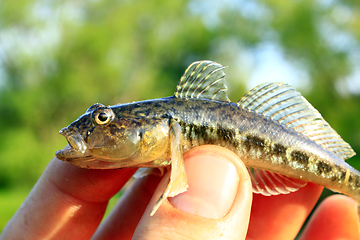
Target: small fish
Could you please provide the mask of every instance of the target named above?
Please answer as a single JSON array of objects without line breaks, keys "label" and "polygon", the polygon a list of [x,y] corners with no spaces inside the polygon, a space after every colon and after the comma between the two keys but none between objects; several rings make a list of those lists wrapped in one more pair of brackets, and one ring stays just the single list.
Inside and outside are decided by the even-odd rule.
[{"label": "small fish", "polygon": [[332,190],[346,194],[360,202],[360,172],[343,161],[356,153],[329,125],[315,108],[295,89],[284,83],[264,83],[251,90],[236,103],[232,103],[227,96],[227,88],[224,83],[225,74],[223,65],[210,61],[201,61],[193,63],[188,67],[177,86],[174,96],[158,99],[107,106],[100,104],[94,104],[82,115],[67,127],[59,131],[66,138],[70,146],[56,152],[57,158],[83,168],[102,169],[131,167],[171,169],[170,180],[164,192],[151,211],[152,216],[165,199],[186,191],[187,181],[182,153],[194,147],[206,144],[218,145],[229,149],[238,155],[247,167],[251,177],[254,192],[268,196],[288,193],[296,191],[308,182],[316,183]]}]

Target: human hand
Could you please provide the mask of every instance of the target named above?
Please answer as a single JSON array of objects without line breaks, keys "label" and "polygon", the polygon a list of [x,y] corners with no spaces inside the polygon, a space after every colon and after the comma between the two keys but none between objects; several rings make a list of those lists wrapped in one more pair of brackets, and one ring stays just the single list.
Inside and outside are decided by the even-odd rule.
[{"label": "human hand", "polygon": [[[162,178],[152,175],[137,179],[120,200],[107,219],[99,226],[109,199],[121,189],[136,169],[100,170],[82,169],[61,161],[53,159],[24,203],[5,228],[0,239],[132,239],[203,239],[294,239],[319,197],[323,187],[310,183],[296,192],[291,194],[268,197],[252,193],[251,184],[246,168],[235,154],[223,148],[212,146],[203,146],[193,149],[184,154],[189,183],[188,191],[166,201],[160,207],[153,217],[148,216],[152,207],[166,185],[168,174]],[[345,196],[337,195],[327,199],[319,206],[300,239],[360,239],[359,225],[355,201]]]}]

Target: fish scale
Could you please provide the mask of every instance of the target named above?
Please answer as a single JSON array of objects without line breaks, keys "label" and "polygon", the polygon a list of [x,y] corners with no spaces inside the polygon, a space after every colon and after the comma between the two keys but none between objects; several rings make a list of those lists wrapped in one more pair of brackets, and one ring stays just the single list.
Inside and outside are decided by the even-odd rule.
[{"label": "fish scale", "polygon": [[[291,142],[288,132],[282,130],[278,135],[276,139],[267,140],[269,136],[265,137],[266,133],[279,132],[278,130],[267,131],[262,133],[258,131],[254,134],[249,134],[254,127],[250,124],[240,127],[240,129],[248,129],[247,133],[234,130],[236,126],[241,125],[234,119],[227,119],[225,114],[218,120],[221,124],[200,121],[197,119],[190,119],[191,117],[184,117],[174,116],[175,119],[179,119],[179,124],[182,127],[184,139],[188,142],[184,142],[184,149],[187,150],[193,147],[206,144],[214,144],[229,148],[232,150],[250,166],[256,166],[253,159],[262,159],[271,164],[267,169],[262,164],[262,168],[268,170],[275,170],[272,166],[283,165],[292,169],[299,169],[307,174],[311,173],[315,176],[319,176],[326,179],[339,180],[340,186],[344,182],[347,169],[337,164],[330,164],[321,160],[326,159],[335,158],[335,156],[329,152],[322,149],[309,139],[296,140],[302,144],[307,143],[311,146],[302,149],[291,147],[289,142]],[[359,187],[359,177],[353,173],[349,187],[355,189]],[[307,152],[306,148],[317,149],[321,154],[315,155]],[[216,113],[216,109],[220,109],[219,105],[210,109],[208,105],[205,109],[209,110],[216,115],[221,115]],[[188,108],[181,111],[190,116],[195,117]],[[288,144],[282,144],[278,142],[279,139],[285,139]],[[242,115],[232,110],[235,116]],[[193,108],[199,116],[199,109]],[[252,119],[251,116],[245,116],[244,119]],[[188,122],[184,122],[180,119],[188,119]],[[229,121],[236,122],[229,126]],[[256,118],[256,123],[259,124],[260,120]],[[292,135],[299,135],[295,131]],[[221,132],[217,125],[221,126]],[[298,178],[303,178],[302,174]],[[239,108],[238,111],[244,111]],[[244,122],[249,123],[249,121]]]},{"label": "fish scale", "polygon": [[[351,147],[330,126],[316,109],[295,89],[284,83],[263,83],[249,91],[236,103],[230,102],[224,82],[225,75],[223,65],[210,61],[200,61],[190,65],[181,78],[172,97],[108,106],[94,104],[74,122],[59,132],[67,138],[70,147],[56,153],[57,158],[83,168],[102,169],[130,167],[169,169],[171,174],[169,183],[161,196],[154,206],[151,215],[155,214],[156,210],[167,197],[175,196],[187,190],[187,180],[182,153],[194,147],[207,144],[222,146],[234,152],[247,166],[251,179],[254,193],[262,194],[266,196],[291,193],[310,182],[316,183],[332,190],[346,194],[360,202],[360,173],[344,161],[355,154]],[[149,171],[142,169],[145,174]]]}]

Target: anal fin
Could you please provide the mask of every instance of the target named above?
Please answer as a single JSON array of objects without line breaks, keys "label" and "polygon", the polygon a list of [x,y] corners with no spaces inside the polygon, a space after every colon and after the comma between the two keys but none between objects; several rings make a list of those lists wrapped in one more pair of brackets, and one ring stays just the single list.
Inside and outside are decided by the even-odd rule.
[{"label": "anal fin", "polygon": [[248,167],[247,169],[250,175],[252,183],[253,188],[253,192],[267,196],[283,194],[286,194],[297,191],[299,188],[303,187],[308,183],[303,181],[290,178],[283,175],[279,174],[269,171],[256,168]]}]

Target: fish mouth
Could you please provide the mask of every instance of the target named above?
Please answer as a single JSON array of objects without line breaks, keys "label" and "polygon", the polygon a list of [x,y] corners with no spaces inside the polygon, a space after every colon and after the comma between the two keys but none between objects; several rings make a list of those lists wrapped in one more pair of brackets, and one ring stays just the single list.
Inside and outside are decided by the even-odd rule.
[{"label": "fish mouth", "polygon": [[87,158],[91,158],[92,156],[86,144],[80,134],[76,131],[72,131],[65,127],[58,132],[65,137],[67,139],[69,146],[61,150],[58,150],[55,154],[58,159],[68,161],[75,160],[80,158],[82,159]]}]

